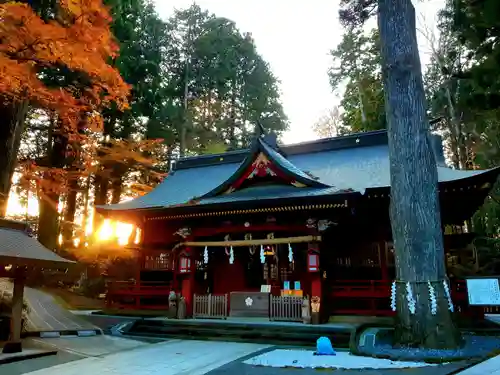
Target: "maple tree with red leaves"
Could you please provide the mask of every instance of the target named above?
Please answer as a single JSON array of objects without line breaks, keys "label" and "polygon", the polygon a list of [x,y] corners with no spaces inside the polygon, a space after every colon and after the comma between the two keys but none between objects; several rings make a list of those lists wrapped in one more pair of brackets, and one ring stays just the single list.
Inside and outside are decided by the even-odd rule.
[{"label": "maple tree with red leaves", "polygon": [[[63,140],[65,145],[59,158],[64,158],[77,151],[73,145],[80,145],[86,142],[84,130],[100,131],[102,127],[102,120],[99,111],[112,103],[122,110],[128,107],[127,98],[130,92],[130,88],[110,62],[117,57],[118,47],[110,30],[111,18],[108,9],[103,5],[101,0],[62,0],[58,3],[54,20],[44,21],[29,5],[18,2],[0,2],[0,94],[3,129],[0,135],[0,152],[3,156],[0,161],[0,210],[4,215],[19,144],[19,140],[28,106],[41,108],[55,115],[57,119],[57,126],[54,130],[55,136]],[[44,81],[48,69],[59,72],[61,76],[70,72],[76,77],[60,85],[50,84]]]},{"label": "maple tree with red leaves", "polygon": [[[95,127],[100,122],[95,110],[113,101],[121,108],[126,108],[129,87],[123,80],[117,70],[108,63],[109,59],[116,57],[118,49],[109,28],[111,17],[100,0],[65,0],[60,3],[59,22],[45,22],[26,4],[11,2],[0,4],[0,16],[2,20],[0,24],[0,93],[12,100],[27,100],[41,107],[56,111],[66,127],[76,128],[82,113],[86,113],[92,121],[86,123]],[[75,93],[73,86],[52,88],[46,86],[40,78],[40,69],[48,66],[61,66],[73,71],[84,73],[89,84],[83,92]]]}]

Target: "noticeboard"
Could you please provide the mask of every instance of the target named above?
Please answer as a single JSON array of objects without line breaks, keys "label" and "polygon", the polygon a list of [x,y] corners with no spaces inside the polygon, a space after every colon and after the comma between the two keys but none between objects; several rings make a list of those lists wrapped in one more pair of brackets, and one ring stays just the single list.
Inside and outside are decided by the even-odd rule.
[{"label": "noticeboard", "polygon": [[483,306],[500,305],[500,291],[499,282],[498,278],[471,278],[466,280],[469,305],[474,306]]}]

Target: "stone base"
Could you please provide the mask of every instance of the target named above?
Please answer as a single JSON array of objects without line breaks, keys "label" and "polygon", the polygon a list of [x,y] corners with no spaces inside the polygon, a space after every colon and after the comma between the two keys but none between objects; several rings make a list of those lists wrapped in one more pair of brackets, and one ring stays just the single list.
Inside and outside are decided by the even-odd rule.
[{"label": "stone base", "polygon": [[320,318],[320,314],[316,312],[312,312],[311,315],[311,324],[316,325],[320,324],[321,323]]},{"label": "stone base", "polygon": [[6,342],[4,345],[2,352],[3,354],[7,354],[18,353],[22,352],[22,343],[20,342]]}]

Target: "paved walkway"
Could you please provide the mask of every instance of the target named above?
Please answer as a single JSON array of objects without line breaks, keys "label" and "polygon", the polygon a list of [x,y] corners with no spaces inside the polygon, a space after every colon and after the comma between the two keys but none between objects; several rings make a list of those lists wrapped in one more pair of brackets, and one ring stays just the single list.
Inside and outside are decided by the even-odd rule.
[{"label": "paved walkway", "polygon": [[[79,330],[92,329],[96,328],[93,324],[75,315],[63,308],[56,302],[52,296],[46,293],[26,286],[24,292],[26,301],[30,309],[30,312],[28,317],[29,321],[30,331],[51,331],[74,330]],[[8,279],[0,279],[0,289],[12,293],[13,286]]]},{"label": "paved walkway", "polygon": [[97,335],[99,336],[83,337],[71,337],[49,338],[44,339],[38,338],[32,338],[31,340],[32,344],[41,347],[46,347],[49,349],[55,349],[76,355],[77,355],[83,358],[88,357],[100,357],[119,352],[127,351],[141,347],[148,346],[149,343],[142,341],[103,335]]},{"label": "paved walkway", "polygon": [[142,346],[135,349],[107,355],[103,357],[91,357],[27,373],[31,375],[77,375],[88,374],[117,375],[152,375],[156,374],[167,375],[202,375],[237,359],[269,347],[265,345],[239,343],[175,340],[167,342]]},{"label": "paved walkway", "polygon": [[58,349],[57,354],[45,357],[0,365],[0,374],[13,375],[20,375],[43,369],[48,369],[55,366],[74,361],[79,361],[85,358],[92,357],[101,357],[113,353],[130,350],[147,345],[147,343],[137,340],[131,340],[122,338],[103,336],[96,336],[92,337],[69,337],[45,339],[35,338],[31,338],[23,340],[23,348],[28,349],[49,350]]},{"label": "paved walkway", "polygon": [[470,368],[459,373],[461,375],[500,375],[500,356],[497,356],[490,359]]}]

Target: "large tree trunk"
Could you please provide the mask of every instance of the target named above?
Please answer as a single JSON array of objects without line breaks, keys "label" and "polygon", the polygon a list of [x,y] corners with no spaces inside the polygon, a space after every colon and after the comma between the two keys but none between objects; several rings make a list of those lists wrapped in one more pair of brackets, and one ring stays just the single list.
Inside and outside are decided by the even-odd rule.
[{"label": "large tree trunk", "polygon": [[[104,205],[108,204],[109,179],[106,175],[105,177],[104,172],[95,176],[95,191],[94,204],[95,206],[100,205]],[[99,229],[103,222],[103,215],[99,214],[94,210],[92,229],[95,234]]]},{"label": "large tree trunk", "polygon": [[[453,323],[443,282],[446,278],[442,230],[440,214],[436,161],[432,151],[426,114],[425,97],[416,35],[415,10],[410,0],[379,0],[378,17],[381,40],[382,67],[389,138],[391,185],[391,222],[396,254],[397,286],[397,315],[396,344],[434,348],[454,348],[460,345],[460,337]],[[438,311],[434,313],[430,302],[429,283],[435,291]],[[408,302],[408,285],[415,300],[415,311]]]},{"label": "large tree trunk", "polygon": [[64,212],[61,235],[62,233],[63,247],[66,248],[73,248],[74,246],[73,239],[74,241],[75,218],[77,206],[77,199],[79,186],[77,176],[68,181],[68,188],[69,190],[66,196],[66,203]]},{"label": "large tree trunk", "polygon": [[[39,200],[39,205],[38,240],[46,247],[52,250],[56,249],[58,244],[59,226],[59,214],[58,210],[60,194],[57,188],[59,183],[49,171],[44,174],[44,179],[55,186],[46,190]],[[66,165],[67,138],[55,129],[54,126],[61,126],[53,120],[49,134],[47,153],[47,167],[62,168]]]},{"label": "large tree trunk", "polygon": [[19,103],[6,102],[6,104],[2,104],[5,99],[0,96],[0,161],[0,217],[4,217],[6,214],[8,200],[12,182],[13,173],[15,168],[23,130],[28,109],[28,102],[24,101]]},{"label": "large tree trunk", "polygon": [[86,180],[83,190],[83,201],[82,224],[82,231],[80,235],[80,241],[78,247],[84,247],[87,240],[87,236],[86,232],[87,228],[89,215],[88,214],[88,210],[90,194],[91,182],[91,176],[89,175]]},{"label": "large tree trunk", "polygon": [[114,167],[112,172],[111,185],[111,204],[116,204],[120,203],[122,193],[123,189],[123,179],[126,172],[127,168],[124,164],[119,164]]}]

